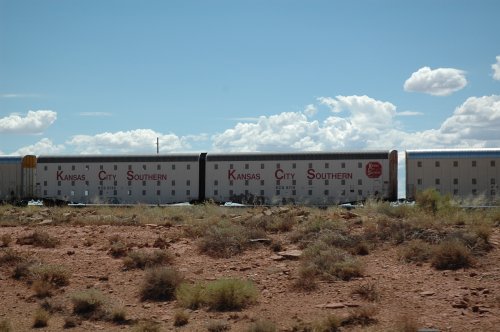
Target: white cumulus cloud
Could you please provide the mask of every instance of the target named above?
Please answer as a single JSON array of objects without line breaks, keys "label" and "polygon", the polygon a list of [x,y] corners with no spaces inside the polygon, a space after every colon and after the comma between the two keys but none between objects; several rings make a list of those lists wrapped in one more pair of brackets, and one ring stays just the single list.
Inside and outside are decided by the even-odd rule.
[{"label": "white cumulus cloud", "polygon": [[48,138],[44,138],[32,145],[24,147],[16,151],[13,155],[26,155],[30,154],[39,155],[47,155],[60,154],[65,151],[65,146],[61,144],[57,144],[53,143],[53,141]]},{"label": "white cumulus cloud", "polygon": [[37,111],[29,111],[26,116],[24,116],[17,114],[12,114],[6,117],[0,119],[0,133],[30,134],[40,134],[57,120],[57,113],[53,111],[49,110],[39,110]]},{"label": "white cumulus cloud", "polygon": [[125,153],[156,153],[156,142],[158,137],[159,139],[161,152],[181,151],[189,149],[188,139],[180,137],[174,134],[162,134],[150,129],[136,129],[136,130],[100,133],[96,135],[77,135],[73,137],[66,143],[71,146],[75,152],[85,154]]},{"label": "white cumulus cloud", "polygon": [[467,81],[465,77],[465,72],[461,70],[452,68],[440,68],[432,70],[430,67],[422,67],[416,72],[415,72],[405,81],[404,86],[405,91],[414,92],[420,92],[438,96],[446,96],[464,88],[467,84]]},{"label": "white cumulus cloud", "polygon": [[496,63],[491,65],[491,66],[493,70],[493,78],[496,80],[500,80],[500,55],[498,56],[496,56]]}]

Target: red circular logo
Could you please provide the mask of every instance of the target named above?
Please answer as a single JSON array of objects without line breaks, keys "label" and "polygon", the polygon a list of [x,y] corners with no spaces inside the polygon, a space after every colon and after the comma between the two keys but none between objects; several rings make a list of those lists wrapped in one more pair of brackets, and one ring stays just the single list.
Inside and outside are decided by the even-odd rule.
[{"label": "red circular logo", "polygon": [[366,174],[368,178],[379,178],[382,174],[382,165],[378,162],[368,162],[366,165]]}]

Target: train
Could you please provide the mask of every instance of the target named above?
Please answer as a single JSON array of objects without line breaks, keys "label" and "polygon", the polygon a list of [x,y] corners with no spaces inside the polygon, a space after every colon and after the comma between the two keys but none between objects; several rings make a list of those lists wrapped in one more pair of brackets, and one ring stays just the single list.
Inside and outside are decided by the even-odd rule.
[{"label": "train", "polygon": [[[143,204],[164,205],[188,202],[213,201],[219,203],[229,202],[253,205],[280,205],[284,204],[329,205],[358,202],[371,198],[392,201],[398,200],[398,150],[393,150],[367,151],[268,153],[192,153],[160,155],[42,155],[10,156],[0,157],[0,202],[18,202],[33,199],[47,202],[86,204]],[[461,198],[483,196],[492,201],[499,197],[498,184],[500,180],[500,149],[470,149],[466,150],[405,150],[406,165],[406,199],[413,200],[419,191],[432,187],[442,193]]]}]

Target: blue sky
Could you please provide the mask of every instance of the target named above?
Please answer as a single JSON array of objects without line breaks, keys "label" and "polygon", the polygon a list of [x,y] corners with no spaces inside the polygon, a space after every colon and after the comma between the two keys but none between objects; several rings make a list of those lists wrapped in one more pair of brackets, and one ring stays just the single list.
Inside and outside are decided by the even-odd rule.
[{"label": "blue sky", "polygon": [[155,153],[158,136],[162,153],[201,151],[315,151],[474,147],[500,147],[500,1],[367,1],[188,1],[90,0],[0,0],[0,154]]}]

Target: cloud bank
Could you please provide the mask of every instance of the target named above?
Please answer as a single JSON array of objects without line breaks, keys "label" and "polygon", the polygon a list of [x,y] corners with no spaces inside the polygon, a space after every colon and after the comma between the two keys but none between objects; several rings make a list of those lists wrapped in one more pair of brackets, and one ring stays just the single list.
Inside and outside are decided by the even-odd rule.
[{"label": "cloud bank", "polygon": [[17,114],[12,114],[4,118],[0,118],[0,133],[23,134],[39,134],[43,133],[46,129],[56,121],[57,117],[57,113],[53,111],[49,110],[40,110],[36,111],[29,111],[26,116],[22,116]]},{"label": "cloud bank", "polygon": [[421,67],[418,71],[413,73],[404,83],[404,90],[410,92],[420,92],[430,94],[436,96],[446,96],[462,89],[467,85],[467,81],[465,77],[465,72],[461,70],[452,68],[440,68],[433,70],[428,67]]}]

